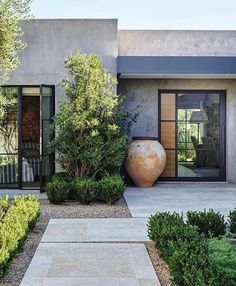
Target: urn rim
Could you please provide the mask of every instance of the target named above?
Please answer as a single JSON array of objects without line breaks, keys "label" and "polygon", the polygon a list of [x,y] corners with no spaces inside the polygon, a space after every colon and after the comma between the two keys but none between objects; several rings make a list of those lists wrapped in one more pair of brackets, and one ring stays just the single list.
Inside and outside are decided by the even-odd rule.
[{"label": "urn rim", "polygon": [[158,141],[158,137],[154,137],[144,136],[133,136],[132,139],[135,140],[145,140],[154,141]]}]

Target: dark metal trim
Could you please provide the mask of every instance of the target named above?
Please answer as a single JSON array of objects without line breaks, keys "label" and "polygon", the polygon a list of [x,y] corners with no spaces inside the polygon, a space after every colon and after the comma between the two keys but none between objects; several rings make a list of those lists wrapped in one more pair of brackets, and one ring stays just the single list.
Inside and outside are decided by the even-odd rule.
[{"label": "dark metal trim", "polygon": [[232,56],[117,56],[117,74],[167,74],[190,74],[195,75],[199,74],[212,75],[226,75],[224,74],[232,75],[236,75],[236,57]]},{"label": "dark metal trim", "polygon": [[[42,194],[43,190],[43,166],[43,156],[44,158],[43,149],[44,144],[43,139],[43,122],[45,121],[43,118],[43,109],[42,111],[43,105],[43,89],[44,87],[48,87],[52,89],[52,118],[55,114],[55,86],[45,84],[41,84],[40,87],[40,191]],[[50,157],[50,168],[53,173],[55,173],[55,153],[53,153],[49,155],[45,155]],[[55,131],[54,129],[53,136],[54,138],[55,136]],[[52,121],[49,119],[47,119],[47,121]]]},{"label": "dark metal trim", "polygon": [[22,189],[22,87],[19,86],[18,89],[18,188],[21,189]]}]

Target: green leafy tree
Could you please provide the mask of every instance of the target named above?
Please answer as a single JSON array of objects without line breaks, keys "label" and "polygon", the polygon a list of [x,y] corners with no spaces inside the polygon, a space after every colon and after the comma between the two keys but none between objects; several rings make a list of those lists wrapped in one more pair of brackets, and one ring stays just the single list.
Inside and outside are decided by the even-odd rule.
[{"label": "green leafy tree", "polygon": [[57,131],[57,136],[50,144],[51,149],[57,152],[58,156],[58,161],[63,169],[73,177],[87,177],[85,176],[97,177],[119,171],[126,154],[128,139],[128,133],[137,116],[134,111],[130,112],[126,111],[123,107],[123,96],[116,94],[116,88],[117,80],[111,75],[109,71],[103,68],[102,61],[98,56],[91,54],[81,54],[78,50],[64,62],[68,71],[70,76],[64,79],[61,84],[65,91],[68,101],[60,104],[59,111],[55,117],[54,121]]},{"label": "green leafy tree", "polygon": [[10,72],[14,70],[18,65],[20,61],[18,55],[20,50],[21,50],[25,47],[25,43],[22,41],[21,37],[23,33],[20,24],[21,19],[25,19],[29,17],[30,4],[31,0],[0,0],[0,85],[2,85],[6,82],[9,77]]}]

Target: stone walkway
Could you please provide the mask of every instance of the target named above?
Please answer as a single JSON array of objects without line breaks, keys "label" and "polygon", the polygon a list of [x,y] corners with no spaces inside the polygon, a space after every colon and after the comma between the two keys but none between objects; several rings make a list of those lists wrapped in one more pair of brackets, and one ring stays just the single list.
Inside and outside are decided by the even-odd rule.
[{"label": "stone walkway", "polygon": [[220,211],[222,214],[227,215],[229,210],[236,208],[236,184],[220,183],[180,183],[170,184],[160,183],[151,188],[144,188],[146,189],[131,187],[127,188],[124,196],[131,213],[132,217],[147,217],[158,212],[168,211],[172,212],[174,211],[185,214],[187,211],[202,210],[212,208],[217,211]]},{"label": "stone walkway", "polygon": [[156,275],[147,251],[144,244],[139,242],[148,240],[147,235],[147,218],[117,218],[115,219],[58,219],[50,221],[28,269],[20,285],[21,286],[106,286],[160,286],[160,282]]},{"label": "stone walkway", "polygon": [[147,218],[124,218],[120,219],[114,218],[107,219],[104,218],[100,219],[54,219],[50,221],[44,234],[42,238],[41,242],[45,242],[49,243],[56,242],[133,242],[131,241],[140,242],[148,240],[147,233]]}]

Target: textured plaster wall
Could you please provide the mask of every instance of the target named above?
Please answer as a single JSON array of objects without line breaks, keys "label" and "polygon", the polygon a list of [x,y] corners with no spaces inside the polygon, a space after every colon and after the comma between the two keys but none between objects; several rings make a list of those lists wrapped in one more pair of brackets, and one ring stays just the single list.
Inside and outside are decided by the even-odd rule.
[{"label": "textured plaster wall", "polygon": [[[20,53],[21,64],[12,75],[9,84],[35,85],[44,84],[58,85],[58,84],[66,74],[64,63],[65,58],[69,56],[75,51],[79,49],[84,53],[94,53],[101,56],[105,67],[110,69],[115,76],[116,74],[117,40],[117,20],[87,20],[73,19],[69,20],[65,19],[54,20],[35,20],[37,19],[21,23],[24,33],[23,37],[28,46]],[[56,90],[56,109],[58,101],[64,99],[64,93],[57,85]]]},{"label": "textured plaster wall", "polygon": [[[64,62],[65,58],[71,55],[75,51],[80,49],[82,53],[93,53],[99,55],[102,59],[104,66],[110,70],[115,77],[116,75],[117,39],[117,20],[79,20],[75,19],[71,20],[63,19],[58,20],[31,20],[26,22],[22,22],[22,26],[24,33],[23,40],[27,43],[27,47],[20,53],[21,65],[12,73],[11,78],[8,84],[21,85],[35,85],[46,84],[55,85],[55,103],[57,112],[59,101],[65,100],[65,95],[63,91],[58,85],[67,73],[64,67]],[[56,163],[56,170],[59,172],[60,168]]]},{"label": "textured plaster wall", "polygon": [[236,43],[236,31],[195,31],[153,30],[138,30],[134,31],[130,30],[119,30],[118,35],[119,55],[124,56],[197,56],[236,56],[236,51],[235,47]]},{"label": "textured plaster wall", "polygon": [[132,108],[142,104],[141,112],[136,124],[134,126],[131,135],[154,136],[158,136],[158,90],[166,89],[185,90],[191,89],[200,90],[226,90],[227,94],[226,112],[226,153],[227,175],[227,181],[236,183],[236,176],[235,172],[236,168],[236,154],[235,150],[236,138],[236,84],[236,80],[183,80],[185,79],[177,80],[146,80],[124,79],[119,81],[118,91],[126,96],[126,100],[125,104],[127,108]]}]

